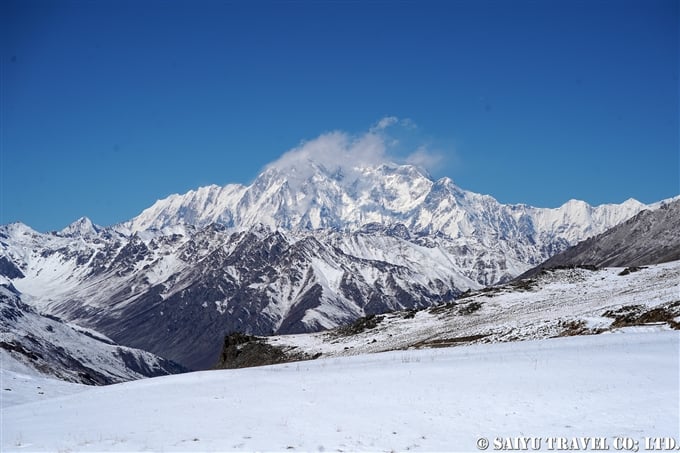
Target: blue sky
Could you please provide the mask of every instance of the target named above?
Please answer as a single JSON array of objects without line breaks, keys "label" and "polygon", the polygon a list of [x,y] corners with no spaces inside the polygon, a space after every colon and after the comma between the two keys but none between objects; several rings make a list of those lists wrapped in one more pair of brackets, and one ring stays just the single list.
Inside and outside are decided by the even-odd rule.
[{"label": "blue sky", "polygon": [[302,142],[336,129],[359,137],[386,116],[409,119],[417,126],[401,130],[402,146],[391,152],[399,159],[420,146],[443,158],[430,171],[434,177],[449,176],[464,189],[492,195],[502,202],[555,207],[574,197],[594,204],[620,202],[632,197],[648,203],[679,194],[678,1],[376,1],[372,2],[70,1],[5,0],[0,8],[0,172],[0,224],[19,220],[43,231],[59,229],[82,215],[104,226],[131,218],[158,199],[207,184],[250,183],[265,166]]}]

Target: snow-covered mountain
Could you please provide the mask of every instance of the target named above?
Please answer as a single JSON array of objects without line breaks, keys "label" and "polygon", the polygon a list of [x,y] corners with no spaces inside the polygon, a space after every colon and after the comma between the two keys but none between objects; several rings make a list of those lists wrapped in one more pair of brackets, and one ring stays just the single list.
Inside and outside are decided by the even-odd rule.
[{"label": "snow-covered mountain", "polygon": [[631,217],[646,206],[632,198],[620,205],[611,204],[593,207],[582,201],[572,200],[555,209],[536,208],[525,205],[503,205],[492,197],[462,190],[450,178],[431,179],[427,173],[415,166],[386,164],[370,167],[358,167],[348,174],[338,168],[330,170],[319,164],[307,162],[311,169],[304,178],[298,178],[294,166],[285,172],[276,167],[268,168],[250,185],[206,186],[182,195],[173,195],[157,202],[132,220],[121,225],[121,230],[133,233],[153,229],[162,229],[184,223],[202,227],[216,222],[228,227],[247,228],[260,224],[287,230],[331,229],[338,231],[355,231],[370,223],[386,225],[402,224],[413,234],[441,234],[453,239],[474,237],[484,241],[510,240],[550,247],[557,238],[570,244],[603,231]]},{"label": "snow-covered mountain", "polygon": [[160,200],[133,219],[117,226],[117,231],[127,234],[155,231],[175,231],[178,225],[206,226],[214,223],[239,230],[265,225],[273,229],[295,232],[329,231],[335,233],[334,244],[345,251],[364,258],[382,257],[386,249],[382,243],[349,251],[346,239],[358,231],[367,232],[388,230],[412,243],[440,246],[448,251],[454,269],[482,286],[509,280],[566,248],[622,222],[648,207],[632,198],[621,204],[610,204],[593,207],[582,201],[572,200],[555,209],[537,208],[526,205],[503,205],[490,196],[462,190],[448,178],[433,180],[423,169],[410,165],[383,164],[374,166],[328,167],[308,160],[302,172],[299,166],[270,166],[250,185],[210,186]]},{"label": "snow-covered mountain", "polygon": [[554,210],[520,205],[503,205],[491,197],[461,190],[448,177],[435,181],[417,167],[392,165],[331,168],[309,161],[303,172],[291,167],[270,166],[250,185],[211,186],[161,200],[127,223],[104,229],[83,218],[59,232],[44,234],[18,223],[0,227],[0,272],[23,294],[21,299],[43,311],[98,330],[122,344],[147,350],[195,369],[213,365],[225,334],[235,331],[256,334],[309,332],[346,324],[362,316],[398,309],[420,308],[452,300],[463,291],[509,280],[572,244],[626,220],[647,206],[632,199],[620,205],[591,206],[574,200]]},{"label": "snow-covered mountain", "polygon": [[55,234],[62,236],[72,237],[76,237],[91,236],[96,235],[104,229],[97,225],[93,224],[89,218],[85,217],[81,217],[81,218],[72,223],[57,233]]}]

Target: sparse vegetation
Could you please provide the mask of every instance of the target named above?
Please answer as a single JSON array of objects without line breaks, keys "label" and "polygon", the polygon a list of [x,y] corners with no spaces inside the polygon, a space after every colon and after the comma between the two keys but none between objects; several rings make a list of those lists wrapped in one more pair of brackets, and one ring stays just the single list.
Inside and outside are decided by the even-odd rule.
[{"label": "sparse vegetation", "polygon": [[646,267],[631,266],[626,268],[625,269],[617,275],[621,276],[625,276],[635,272],[637,272],[643,269],[646,269]]},{"label": "sparse vegetation", "polygon": [[459,314],[464,315],[469,315],[481,309],[482,305],[481,303],[475,301],[461,307],[458,311]]},{"label": "sparse vegetation", "polygon": [[384,315],[368,315],[358,319],[353,323],[349,325],[341,327],[336,330],[337,334],[343,336],[349,336],[358,334],[370,329],[377,327],[380,322],[384,319]]},{"label": "sparse vegetation", "polygon": [[402,314],[403,319],[410,319],[414,318],[418,310],[416,309],[412,309],[408,310],[405,310]]},{"label": "sparse vegetation", "polygon": [[489,336],[489,334],[478,334],[474,335],[464,336],[459,337],[436,339],[422,341],[417,343],[412,346],[419,349],[422,348],[438,348],[454,346],[464,343],[468,343],[473,342],[480,340]]},{"label": "sparse vegetation", "polygon": [[459,300],[462,299],[470,297],[476,294],[470,289],[467,289],[466,291],[460,294],[458,298]]},{"label": "sparse vegetation", "polygon": [[616,310],[609,310],[602,314],[604,317],[615,318],[610,327],[615,328],[656,323],[667,323],[672,329],[680,330],[680,324],[674,320],[680,316],[680,301],[676,301],[669,304],[649,309],[642,305],[630,305],[624,306]]},{"label": "sparse vegetation", "polygon": [[[495,294],[501,291],[500,290],[498,287],[491,286],[488,286],[479,290],[479,293],[491,294]],[[474,295],[475,293],[471,294]]]},{"label": "sparse vegetation", "polygon": [[544,270],[544,271],[565,270],[582,269],[592,271],[597,271],[600,269],[596,266],[591,264],[576,264],[574,265],[556,265]]},{"label": "sparse vegetation", "polygon": [[564,330],[556,336],[561,337],[583,335],[588,335],[601,333],[604,329],[596,329],[588,328],[586,322],[582,320],[564,320],[559,322],[559,327]]},{"label": "sparse vegetation", "polygon": [[434,315],[440,314],[451,311],[451,310],[458,305],[454,302],[451,302],[431,307],[428,312]]},{"label": "sparse vegetation", "polygon": [[536,280],[529,278],[526,279],[516,280],[509,283],[510,287],[515,290],[525,291],[529,291],[534,290],[537,286]]}]

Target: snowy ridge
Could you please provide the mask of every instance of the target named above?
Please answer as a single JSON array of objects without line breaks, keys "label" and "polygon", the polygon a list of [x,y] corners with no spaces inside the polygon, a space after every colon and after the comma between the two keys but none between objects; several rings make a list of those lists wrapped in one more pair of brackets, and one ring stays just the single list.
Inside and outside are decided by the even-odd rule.
[{"label": "snowy ridge", "polygon": [[121,230],[131,232],[162,228],[181,223],[202,226],[217,222],[230,227],[247,228],[260,224],[291,230],[328,229],[354,231],[369,223],[404,224],[412,233],[441,233],[453,238],[473,236],[494,239],[530,239],[543,243],[554,237],[564,239],[570,244],[603,231],[631,217],[647,206],[633,199],[618,205],[611,204],[593,207],[581,201],[572,200],[555,209],[536,208],[524,205],[502,205],[492,197],[462,190],[447,177],[434,181],[416,166],[388,164],[371,167],[359,167],[347,175],[337,169],[333,172],[311,161],[311,175],[297,180],[294,167],[285,173],[275,167],[267,169],[249,186],[233,185],[203,187],[183,195],[176,194],[159,201],[136,217],[120,226]]}]

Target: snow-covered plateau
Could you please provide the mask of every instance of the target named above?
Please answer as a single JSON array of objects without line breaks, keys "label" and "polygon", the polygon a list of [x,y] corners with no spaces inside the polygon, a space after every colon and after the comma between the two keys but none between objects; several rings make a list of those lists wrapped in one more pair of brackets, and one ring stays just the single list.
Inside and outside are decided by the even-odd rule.
[{"label": "snow-covered plateau", "polygon": [[[646,438],[676,438],[678,434],[680,396],[678,382],[680,334],[675,331],[662,331],[655,327],[628,328],[609,334],[449,348],[397,351],[246,369],[197,372],[93,388],[24,375],[29,371],[2,368],[2,451],[477,451],[479,439],[486,439],[491,445],[517,445],[518,439],[538,439],[541,450],[549,451],[549,445],[578,445],[571,443],[597,438],[612,450],[623,442],[637,442],[642,452]],[[6,394],[18,391],[35,391],[39,387],[45,393],[35,402],[7,399]]]}]

